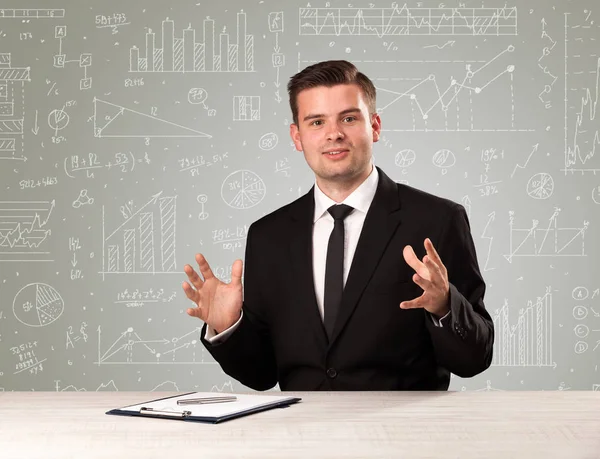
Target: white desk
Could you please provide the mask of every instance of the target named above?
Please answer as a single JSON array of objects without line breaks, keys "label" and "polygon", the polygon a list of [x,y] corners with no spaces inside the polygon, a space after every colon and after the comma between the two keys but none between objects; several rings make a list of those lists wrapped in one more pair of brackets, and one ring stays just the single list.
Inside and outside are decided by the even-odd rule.
[{"label": "white desk", "polygon": [[563,458],[600,458],[600,392],[551,391],[544,392],[288,392],[284,394],[303,397],[301,402],[284,409],[275,409],[216,424],[207,424],[171,420],[105,415],[110,409],[172,395],[177,393],[139,392],[8,392],[0,394],[0,455],[1,459],[136,458],[200,459],[217,458],[431,458],[523,458],[532,459]]}]

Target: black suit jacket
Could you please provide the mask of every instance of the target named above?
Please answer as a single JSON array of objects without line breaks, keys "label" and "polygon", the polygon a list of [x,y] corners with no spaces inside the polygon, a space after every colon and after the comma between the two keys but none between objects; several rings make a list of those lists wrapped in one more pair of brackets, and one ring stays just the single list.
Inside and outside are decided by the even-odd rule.
[{"label": "black suit jacket", "polygon": [[[307,194],[253,223],[248,230],[245,258],[243,317],[237,329],[221,344],[211,344],[204,339],[206,323],[201,332],[201,341],[226,373],[252,389],[267,390],[279,383],[280,390],[447,390],[451,373],[464,377],[471,377],[487,369],[491,363],[494,334],[492,319],[484,307],[485,284],[480,273],[466,212],[461,205],[393,181],[378,167],[379,179],[375,196],[367,214],[354,256],[331,340],[329,340],[317,306],[313,280],[312,257],[312,239],[314,208],[314,186]],[[420,260],[425,254],[424,241],[427,236],[431,239],[448,271],[451,315],[443,321],[443,327],[436,327],[425,309],[400,309],[399,302],[419,297],[423,290],[411,280],[414,270],[403,259],[403,248],[410,243]]]}]

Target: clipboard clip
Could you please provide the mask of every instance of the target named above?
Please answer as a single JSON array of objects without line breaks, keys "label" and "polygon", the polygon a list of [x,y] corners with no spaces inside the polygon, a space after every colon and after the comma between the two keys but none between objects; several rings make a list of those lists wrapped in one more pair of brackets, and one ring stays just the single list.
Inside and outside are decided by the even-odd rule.
[{"label": "clipboard clip", "polygon": [[177,411],[160,410],[152,409],[154,408],[141,407],[139,411],[141,415],[142,414],[150,414],[171,417],[184,418],[191,415],[192,413],[191,411],[185,410],[181,412]]}]

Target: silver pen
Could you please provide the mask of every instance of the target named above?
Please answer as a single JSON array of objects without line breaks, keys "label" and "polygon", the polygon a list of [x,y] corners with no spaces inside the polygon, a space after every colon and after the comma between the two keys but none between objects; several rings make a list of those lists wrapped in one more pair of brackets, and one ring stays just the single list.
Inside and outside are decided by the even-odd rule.
[{"label": "silver pen", "polygon": [[201,404],[216,403],[221,403],[234,401],[238,400],[236,396],[215,396],[213,397],[191,398],[178,400],[177,403],[179,405]]}]

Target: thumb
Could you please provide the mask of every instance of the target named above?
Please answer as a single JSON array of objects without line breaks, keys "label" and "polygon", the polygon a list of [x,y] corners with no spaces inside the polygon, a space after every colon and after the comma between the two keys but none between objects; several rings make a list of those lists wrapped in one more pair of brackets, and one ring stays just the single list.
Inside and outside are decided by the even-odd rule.
[{"label": "thumb", "polygon": [[238,259],[236,260],[235,260],[232,267],[231,278],[231,284],[237,285],[241,285],[242,271],[242,267],[243,265],[242,260]]}]

